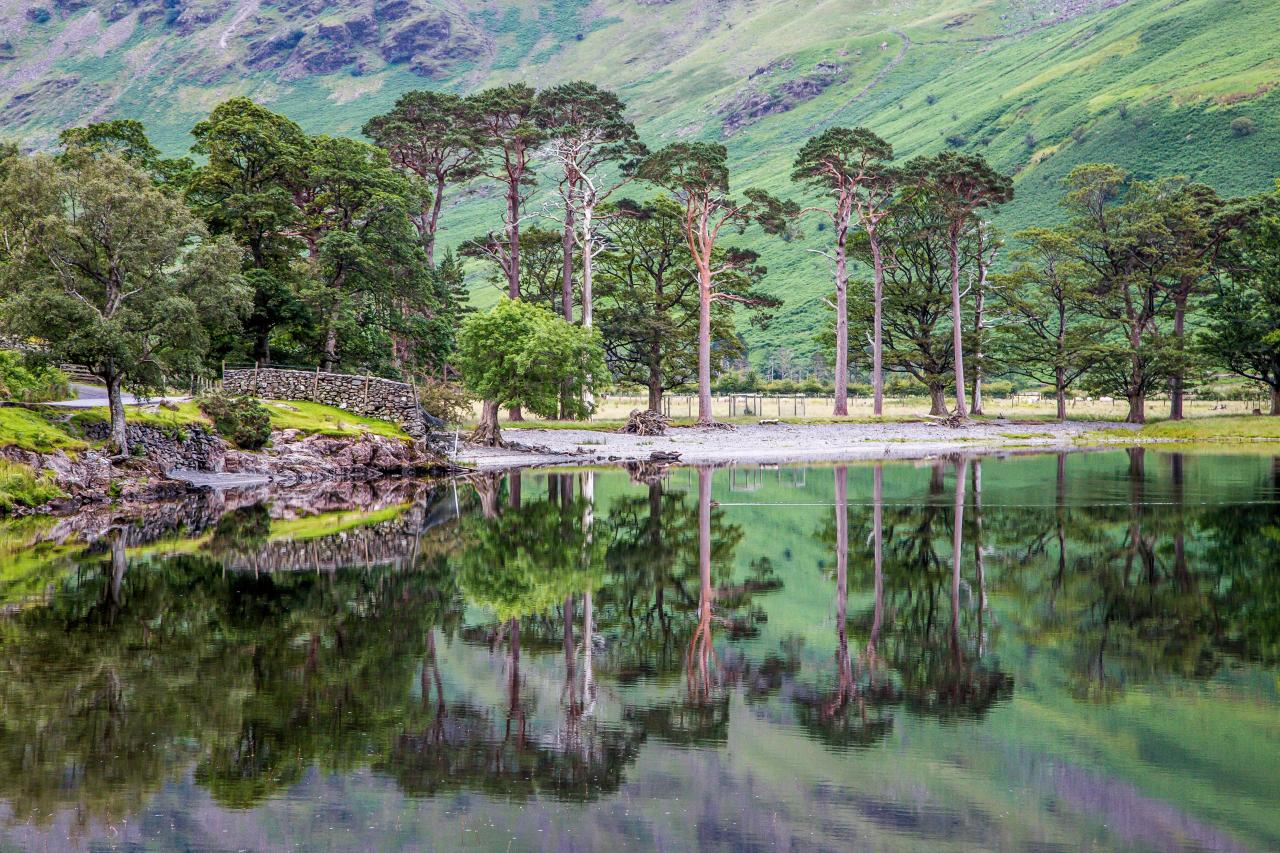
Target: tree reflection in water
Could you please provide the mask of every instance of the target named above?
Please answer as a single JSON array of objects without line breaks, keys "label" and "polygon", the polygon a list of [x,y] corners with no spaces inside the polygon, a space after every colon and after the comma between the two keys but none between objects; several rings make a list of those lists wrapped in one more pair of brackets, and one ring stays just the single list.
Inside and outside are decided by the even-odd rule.
[{"label": "tree reflection in water", "polygon": [[[1114,702],[1133,686],[1166,678],[1207,679],[1229,661],[1280,660],[1280,579],[1274,565],[1280,462],[1243,499],[1217,503],[1189,500],[1188,460],[1133,448],[1111,472],[1121,499],[1092,499],[1088,479],[1068,477],[1078,457],[1051,459],[1044,501],[986,501],[984,490],[1009,488],[1005,464],[964,457],[931,463],[921,489],[907,492],[915,471],[890,467],[888,502],[885,466],[836,467],[830,477],[834,506],[813,536],[833,558],[834,632],[812,653],[767,622],[767,608],[802,567],[774,568],[791,535],[767,530],[773,552],[739,555],[746,532],[714,498],[710,468],[624,485],[618,475],[579,472],[477,477],[459,492],[460,517],[443,489],[424,502],[353,525],[348,513],[300,534],[262,505],[234,507],[170,553],[119,527],[72,561],[48,598],[10,608],[0,641],[0,793],[15,819],[37,821],[70,806],[86,821],[113,824],[136,814],[165,782],[188,774],[223,806],[250,808],[297,783],[309,767],[338,773],[369,766],[417,797],[457,791],[588,801],[618,791],[648,740],[710,748],[727,742],[734,707],[801,729],[830,748],[870,747],[886,739],[904,714],[944,721],[979,720],[1015,689],[1000,652],[1012,643],[1058,651],[1078,702]],[[353,569],[332,568],[335,560],[366,554]],[[248,571],[271,561],[296,571]],[[676,487],[693,476],[697,493]]]}]

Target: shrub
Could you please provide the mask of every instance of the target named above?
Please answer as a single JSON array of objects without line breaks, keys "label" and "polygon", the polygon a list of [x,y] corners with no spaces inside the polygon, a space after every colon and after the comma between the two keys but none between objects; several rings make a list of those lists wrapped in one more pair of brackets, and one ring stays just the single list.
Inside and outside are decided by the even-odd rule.
[{"label": "shrub", "polygon": [[1241,138],[1249,136],[1256,132],[1256,125],[1253,120],[1247,117],[1238,117],[1232,121],[1230,127],[1234,137]]},{"label": "shrub", "polygon": [[954,133],[955,134],[948,135],[945,140],[949,146],[957,148],[964,147],[968,142],[968,138],[964,134]]},{"label": "shrub", "polygon": [[1024,138],[1024,144],[1029,149],[1034,149],[1039,141],[1033,133],[1028,132]]},{"label": "shrub", "polygon": [[213,423],[218,434],[240,449],[255,450],[262,448],[270,438],[271,428],[269,411],[257,400],[246,396],[229,396],[219,394],[203,397],[198,402],[200,409]]},{"label": "shrub", "polygon": [[983,382],[983,392],[994,397],[1009,397],[1014,391],[1014,386],[1012,382],[1007,380],[995,380]]},{"label": "shrub", "polygon": [[10,513],[17,507],[34,507],[42,505],[66,494],[52,481],[52,475],[47,472],[38,475],[26,466],[6,460],[0,459],[0,513]]},{"label": "shrub", "polygon": [[473,398],[463,387],[453,383],[428,379],[417,384],[417,393],[420,406],[428,414],[448,424],[457,424],[470,413]]},{"label": "shrub", "polygon": [[50,366],[26,362],[21,353],[0,349],[0,399],[26,403],[34,403],[65,399],[70,395],[67,377],[62,371]]}]

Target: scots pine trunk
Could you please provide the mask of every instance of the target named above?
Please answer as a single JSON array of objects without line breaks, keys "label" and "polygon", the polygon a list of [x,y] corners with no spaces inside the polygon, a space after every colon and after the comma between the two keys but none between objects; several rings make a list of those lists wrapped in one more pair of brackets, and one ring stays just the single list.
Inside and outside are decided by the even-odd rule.
[{"label": "scots pine trunk", "polygon": [[705,425],[713,423],[711,392],[711,340],[710,323],[712,292],[711,270],[706,265],[699,263],[699,316],[698,339],[698,424]]},{"label": "scots pine trunk", "polygon": [[1182,359],[1185,353],[1185,316],[1187,304],[1186,285],[1174,297],[1174,332],[1178,361],[1171,378],[1170,391],[1171,402],[1170,409],[1170,419],[1181,421],[1184,417],[1184,401],[1185,367]]},{"label": "scots pine trunk", "polygon": [[951,308],[952,312],[955,387],[956,391],[956,416],[963,419],[967,417],[966,406],[966,389],[963,356],[963,332],[960,287],[959,264],[959,224],[951,227],[950,239]]},{"label": "scots pine trunk", "polygon": [[884,275],[884,267],[878,235],[874,228],[869,231],[870,246],[872,251],[874,276],[873,289],[873,335],[872,348],[873,414],[880,417],[883,413],[883,327],[882,314]]},{"label": "scots pine trunk", "polygon": [[834,391],[834,416],[848,416],[848,342],[847,287],[848,281],[846,263],[847,223],[841,223],[837,228],[836,255],[836,341]]},{"label": "scots pine trunk", "polygon": [[974,343],[977,348],[974,374],[971,413],[976,416],[983,414],[982,390],[984,360],[983,345],[984,323],[984,304],[985,300],[984,285],[985,271],[980,276],[974,299],[975,309],[975,339]]}]

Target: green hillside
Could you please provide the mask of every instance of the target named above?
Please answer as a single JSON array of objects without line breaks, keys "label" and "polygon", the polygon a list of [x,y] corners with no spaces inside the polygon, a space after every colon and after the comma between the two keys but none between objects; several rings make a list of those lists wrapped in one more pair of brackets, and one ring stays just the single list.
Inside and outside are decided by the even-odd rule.
[{"label": "green hillside", "polygon": [[[408,88],[468,89],[520,79],[539,86],[584,77],[619,91],[650,146],[680,138],[723,139],[736,161],[738,186],[761,185],[783,192],[793,152],[808,135],[833,124],[866,124],[891,141],[903,157],[952,146],[983,154],[1016,177],[1017,199],[999,218],[1006,230],[1055,217],[1059,179],[1078,162],[1114,161],[1145,177],[1181,173],[1208,182],[1227,195],[1266,189],[1280,173],[1280,41],[1273,0],[898,0],[699,2],[695,0],[599,0],[592,2],[398,0],[305,7],[278,0],[246,0],[230,7],[215,2],[59,0],[45,8],[14,0],[0,0],[0,133],[32,147],[48,146],[64,125],[112,116],[139,117],[169,153],[186,149],[188,127],[218,101],[233,94],[249,94],[315,131],[351,134]],[[785,245],[747,234],[771,267],[767,288],[787,301],[771,326],[748,333],[757,362],[781,345],[803,354],[812,349],[812,327],[830,278],[822,262],[804,249],[819,238],[812,228],[804,240]],[[445,244],[492,227],[498,212],[493,191],[481,186],[456,196],[445,223]],[[1240,116],[1252,120],[1254,132],[1243,136],[1231,126]],[[480,284],[479,301],[493,296]]]}]

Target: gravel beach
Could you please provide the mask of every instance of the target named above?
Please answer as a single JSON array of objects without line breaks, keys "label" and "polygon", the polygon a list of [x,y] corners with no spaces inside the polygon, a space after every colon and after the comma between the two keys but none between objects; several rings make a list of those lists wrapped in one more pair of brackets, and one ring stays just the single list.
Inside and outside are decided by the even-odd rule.
[{"label": "gravel beach", "polygon": [[665,436],[647,437],[586,429],[503,429],[504,440],[519,446],[498,449],[462,444],[455,460],[486,471],[534,465],[604,463],[643,461],[655,454],[678,453],[680,463],[699,464],[816,462],[885,458],[921,458],[938,454],[1028,449],[1075,448],[1080,437],[1094,430],[1124,426],[1113,422],[1030,423],[1023,421],[985,421],[955,428],[929,422],[887,423],[740,425],[731,430],[690,427],[671,427]]}]

